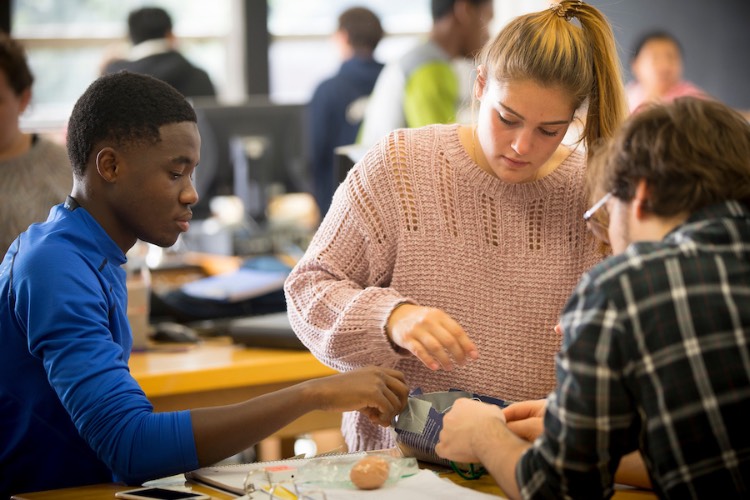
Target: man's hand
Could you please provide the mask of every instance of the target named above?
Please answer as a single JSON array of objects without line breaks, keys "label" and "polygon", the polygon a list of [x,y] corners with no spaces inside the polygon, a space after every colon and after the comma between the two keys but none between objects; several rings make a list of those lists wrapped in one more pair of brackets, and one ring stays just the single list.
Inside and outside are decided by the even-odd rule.
[{"label": "man's hand", "polygon": [[386,330],[389,337],[396,345],[411,352],[426,366],[432,370],[437,370],[442,367],[446,371],[452,370],[454,364],[463,365],[469,359],[478,359],[478,352],[476,346],[469,338],[461,326],[445,312],[439,309],[419,306],[410,304],[403,304],[394,309],[388,321]]},{"label": "man's hand", "polygon": [[456,399],[450,410],[443,416],[443,425],[435,451],[439,456],[453,461],[465,463],[476,463],[480,462],[476,449],[477,440],[482,440],[484,434],[491,426],[503,423],[505,418],[500,407],[467,398]]},{"label": "man's hand", "polygon": [[546,399],[519,402],[512,404],[503,410],[508,428],[518,436],[527,441],[533,441],[543,433],[543,419],[546,408]]},{"label": "man's hand", "polygon": [[314,397],[319,401],[318,409],[336,411],[351,411],[358,410],[369,417],[372,422],[384,426],[389,426],[393,418],[405,408],[409,391],[402,373],[396,370],[371,366],[336,375],[315,379],[307,382],[316,393]]},{"label": "man's hand", "polygon": [[516,436],[506,425],[504,412],[498,406],[484,403],[466,398],[455,400],[453,407],[444,415],[443,425],[435,451],[441,457],[452,461],[464,463],[482,463],[498,484],[508,498],[521,498],[515,476],[515,470],[521,455],[530,447],[529,443]]}]

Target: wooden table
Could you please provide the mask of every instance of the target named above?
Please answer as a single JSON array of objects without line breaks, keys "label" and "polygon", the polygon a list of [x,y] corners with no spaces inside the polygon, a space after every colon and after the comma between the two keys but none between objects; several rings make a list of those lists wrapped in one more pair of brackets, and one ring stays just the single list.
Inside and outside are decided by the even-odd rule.
[{"label": "wooden table", "polygon": [[[235,403],[277,390],[303,381],[336,373],[318,361],[307,351],[249,348],[233,345],[230,338],[211,338],[197,346],[174,345],[165,347],[152,344],[154,351],[131,353],[130,364],[131,372],[157,411],[170,411]],[[189,252],[176,257],[175,268],[167,267],[150,272],[151,286],[155,289],[169,290],[198,278],[236,270],[244,260],[238,257]],[[277,432],[275,436],[289,437],[311,431],[340,427],[341,417],[340,413],[315,411],[304,416]]]},{"label": "wooden table", "polygon": [[[132,353],[129,365],[132,373],[157,411],[171,411],[235,403],[277,390],[307,380],[333,374],[337,371],[322,365],[309,351],[272,349],[248,348],[232,344],[229,338],[209,339],[198,345],[177,344],[157,347],[156,351],[138,352]],[[312,411],[273,434],[274,438],[289,438],[318,430],[340,428],[341,414],[336,412]],[[261,457],[268,460],[281,457]]]},{"label": "wooden table", "polygon": [[267,393],[274,388],[289,386],[302,381],[334,374],[334,370],[323,365],[309,351],[253,348],[247,348],[232,344],[228,337],[208,340],[196,345],[173,344],[156,347],[154,351],[132,353],[129,365],[132,373],[157,411],[168,411],[212,404],[225,404]]},{"label": "wooden table", "polygon": [[[325,367],[307,351],[252,349],[232,345],[228,339],[207,340],[201,345],[185,347],[181,346],[163,347],[159,351],[132,353],[130,363],[131,372],[158,411],[169,411],[202,406],[233,403],[288,386],[298,382],[335,373],[332,369]],[[112,500],[115,492],[135,488],[110,483],[18,495],[11,498],[19,500]],[[340,426],[340,413],[317,411],[299,419],[276,433],[276,437],[289,437],[319,429],[327,429]],[[500,490],[489,475],[474,481],[464,480],[451,471],[442,475],[463,486],[490,493],[501,494]],[[651,492],[639,490],[617,490],[613,498],[620,500],[643,500],[657,498]],[[195,491],[205,493],[219,500],[236,498],[203,485],[188,483]]]},{"label": "wooden table", "polygon": [[[137,489],[133,486],[124,486],[120,484],[109,483],[94,485],[32,493],[11,496],[11,500],[113,500],[116,492]],[[201,485],[191,485],[193,491],[210,495],[212,499],[225,500],[235,498],[237,496],[222,493],[212,488]]]},{"label": "wooden table", "polygon": [[[12,500],[113,500],[115,492],[134,488],[135,487],[113,484],[101,484],[89,486],[47,491],[13,496]],[[442,478],[446,477],[457,484],[475,490],[502,496],[502,492],[490,476],[484,476],[477,480],[466,480],[461,478],[453,472],[440,474]],[[652,500],[658,498],[652,492],[643,490],[629,489],[617,489],[612,497],[616,500]],[[207,494],[218,500],[224,500],[236,497],[218,491],[214,489],[200,484],[187,483],[194,491]],[[388,498],[384,494],[383,498]]]}]

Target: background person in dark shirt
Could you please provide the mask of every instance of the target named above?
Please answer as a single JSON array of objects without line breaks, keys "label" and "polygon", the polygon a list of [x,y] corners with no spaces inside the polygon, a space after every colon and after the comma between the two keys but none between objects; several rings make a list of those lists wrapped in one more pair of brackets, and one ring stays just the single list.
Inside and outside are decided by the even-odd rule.
[{"label": "background person in dark shirt", "polygon": [[133,46],[127,59],[116,59],[106,64],[102,74],[111,74],[121,70],[153,76],[171,85],[186,97],[216,97],[216,91],[206,71],[195,66],[176,50],[176,38],[172,31],[172,21],[166,10],[156,7],[144,7],[130,12],[128,19],[129,38]]},{"label": "background person in dark shirt", "polygon": [[364,115],[367,99],[372,90],[383,65],[374,59],[374,52],[383,35],[381,24],[376,14],[366,8],[355,7],[346,10],[338,16],[338,30],[334,34],[334,39],[341,52],[343,62],[336,75],[320,83],[314,93],[310,103],[310,124],[312,160],[311,167],[314,195],[322,216],[326,214],[336,187],[334,176],[334,149],[339,146],[354,144]]}]

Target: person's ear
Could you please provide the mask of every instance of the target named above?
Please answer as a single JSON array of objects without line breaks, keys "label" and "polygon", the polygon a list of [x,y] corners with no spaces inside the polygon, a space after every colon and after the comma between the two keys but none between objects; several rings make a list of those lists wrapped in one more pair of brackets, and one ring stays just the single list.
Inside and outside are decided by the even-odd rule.
[{"label": "person's ear", "polygon": [[164,38],[167,42],[171,48],[175,48],[177,45],[177,38],[175,34],[174,34],[172,30],[168,30],[164,37]]},{"label": "person's ear", "polygon": [[474,3],[467,1],[455,1],[453,8],[453,14],[456,20],[461,24],[468,24],[471,16],[469,9],[473,7]]},{"label": "person's ear", "polygon": [[105,182],[110,183],[116,182],[119,174],[119,155],[112,147],[105,147],[98,152],[96,156],[96,169],[100,176]]},{"label": "person's ear", "polygon": [[632,201],[632,205],[635,217],[639,220],[641,220],[652,213],[648,209],[650,195],[650,191],[645,179],[640,179],[637,184],[633,200]]},{"label": "person's ear", "polygon": [[354,49],[350,42],[350,38],[349,34],[346,30],[340,29],[333,33],[332,39],[338,50],[342,59],[346,60],[350,58],[354,55]]},{"label": "person's ear", "polygon": [[480,100],[484,93],[486,88],[487,82],[487,71],[485,65],[479,65],[477,68],[477,75],[475,80],[474,89],[475,99]]},{"label": "person's ear", "polygon": [[631,73],[637,82],[640,80],[639,67],[637,58],[635,58],[631,60],[630,65],[630,69]]},{"label": "person's ear", "polygon": [[30,103],[32,95],[31,87],[26,89],[19,94],[19,115],[23,114],[27,108]]},{"label": "person's ear", "polygon": [[333,32],[332,36],[337,43],[341,43],[345,45],[349,45],[349,36],[348,32],[343,29],[337,29],[337,30]]}]

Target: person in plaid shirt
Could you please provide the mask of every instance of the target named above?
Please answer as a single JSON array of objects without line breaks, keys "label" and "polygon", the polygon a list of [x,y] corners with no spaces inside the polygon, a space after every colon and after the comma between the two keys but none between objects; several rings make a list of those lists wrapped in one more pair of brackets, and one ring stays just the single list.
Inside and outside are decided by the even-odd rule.
[{"label": "person in plaid shirt", "polygon": [[445,416],[437,454],[458,462],[482,462],[510,498],[605,498],[611,496],[622,456],[639,450],[654,491],[662,498],[750,497],[750,436],[746,421],[750,412],[750,123],[722,103],[686,97],[667,105],[653,106],[630,118],[610,141],[593,156],[589,165],[593,192],[603,196],[584,216],[593,232],[611,246],[614,254],[585,274],[565,306],[561,319],[564,342],[556,360],[558,385],[546,400],[519,403],[504,410],[467,399],[459,400]]}]

